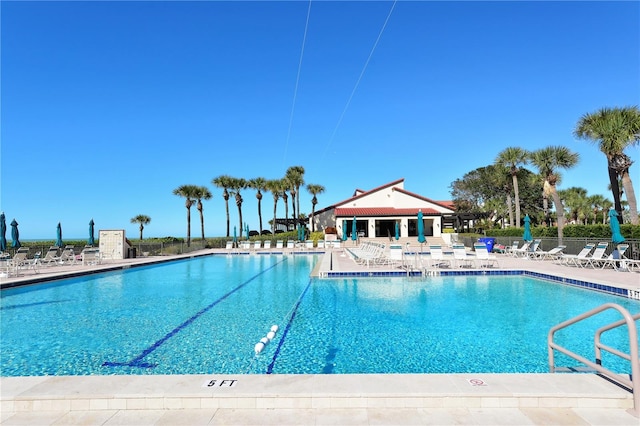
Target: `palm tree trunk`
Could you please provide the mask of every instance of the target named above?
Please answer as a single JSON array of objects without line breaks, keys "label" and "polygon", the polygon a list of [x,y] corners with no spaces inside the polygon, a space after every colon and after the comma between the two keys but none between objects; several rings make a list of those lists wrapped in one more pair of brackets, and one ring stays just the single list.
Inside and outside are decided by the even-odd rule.
[{"label": "palm tree trunk", "polygon": [[557,217],[558,241],[558,245],[562,244],[563,238],[563,229],[565,220],[564,219],[564,207],[555,187],[556,186],[551,186],[550,190],[556,211]]},{"label": "palm tree trunk", "polygon": [[203,242],[205,240],[204,221],[203,210],[201,205],[199,205],[198,208],[200,216],[201,226],[201,232]]},{"label": "palm tree trunk", "polygon": [[261,199],[262,198],[258,199],[258,204],[259,222],[259,227],[260,229],[258,230],[260,235],[262,235],[263,226],[262,223],[261,204]]},{"label": "palm tree trunk", "polygon": [[629,174],[628,169],[621,172],[621,177],[622,183],[626,197],[629,206],[630,214],[630,220],[633,225],[638,225],[637,202],[632,182]]},{"label": "palm tree trunk", "polygon": [[190,211],[190,207],[188,207],[187,210],[187,247],[190,247],[190,239],[191,241],[190,234],[190,224],[191,220]]},{"label": "palm tree trunk", "polygon": [[515,207],[516,218],[515,219],[515,227],[520,227],[521,225],[520,218],[521,212],[520,208],[519,191],[517,177],[514,173],[512,176],[514,189]]},{"label": "palm tree trunk", "polygon": [[272,235],[275,235],[276,227],[276,218],[277,206],[277,202],[278,200],[274,198],[274,202],[273,217],[272,231]]},{"label": "palm tree trunk", "polygon": [[226,236],[227,238],[230,237],[230,216],[228,199],[229,198],[225,199],[226,215]]},{"label": "palm tree trunk", "polygon": [[[620,196],[620,191],[618,181],[618,175],[615,169],[609,167],[608,172],[609,170],[609,176],[611,189],[614,201],[614,207],[617,212],[622,212],[622,208]],[[620,214],[619,220],[622,225],[622,216]]]},{"label": "palm tree trunk", "polygon": [[140,225],[139,231],[140,229],[140,240],[144,239],[143,238],[143,231],[144,227],[142,223]]},{"label": "palm tree trunk", "polygon": [[513,213],[512,202],[510,194],[507,194],[506,201],[509,217],[509,222],[510,226],[514,226],[514,218]]}]

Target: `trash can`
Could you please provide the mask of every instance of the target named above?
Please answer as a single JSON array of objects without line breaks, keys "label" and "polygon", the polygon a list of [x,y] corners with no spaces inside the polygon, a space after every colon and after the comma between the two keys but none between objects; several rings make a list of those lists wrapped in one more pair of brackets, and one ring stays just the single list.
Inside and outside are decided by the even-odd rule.
[{"label": "trash can", "polygon": [[482,237],[484,238],[479,238],[478,241],[479,242],[485,243],[488,252],[492,252],[496,239],[491,237]]}]

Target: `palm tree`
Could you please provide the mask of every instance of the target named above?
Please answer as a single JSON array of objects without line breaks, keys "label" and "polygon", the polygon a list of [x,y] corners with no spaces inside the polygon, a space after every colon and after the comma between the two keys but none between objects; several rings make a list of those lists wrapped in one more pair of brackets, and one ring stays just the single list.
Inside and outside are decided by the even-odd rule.
[{"label": "palm tree", "polygon": [[243,229],[243,224],[242,207],[243,199],[241,195],[241,190],[242,190],[247,188],[247,181],[243,178],[231,178],[231,184],[232,194],[234,195],[238,209],[239,217],[239,229],[241,234]]},{"label": "palm tree", "polygon": [[631,224],[638,225],[637,203],[633,186],[629,173],[629,169],[633,162],[623,151],[628,147],[640,143],[640,110],[637,106],[620,108],[603,108],[591,114],[586,114],[581,117],[574,131],[574,135],[581,139],[585,139],[598,145],[599,149],[607,156],[610,183],[616,211],[621,215],[622,210],[617,177],[620,176],[629,207]]},{"label": "palm tree", "polygon": [[207,200],[211,199],[212,195],[208,188],[203,186],[198,186],[196,192],[194,196],[197,200],[197,210],[199,211],[201,226],[201,231],[202,239],[204,242],[205,238],[204,223],[203,208],[202,199]]},{"label": "palm tree", "polygon": [[131,223],[137,223],[141,226],[139,226],[140,234],[140,240],[144,239],[143,238],[143,234],[144,226],[150,223],[151,219],[149,216],[141,214],[138,215],[131,219]]},{"label": "palm tree", "polygon": [[217,177],[212,180],[212,184],[217,187],[223,189],[223,199],[225,200],[226,220],[226,237],[230,237],[230,224],[229,203],[228,203],[230,196],[229,191],[233,178],[227,175],[222,175]]},{"label": "palm tree", "polygon": [[272,180],[268,180],[266,183],[266,189],[272,193],[274,202],[273,215],[272,229],[272,233],[275,234],[276,228],[277,203],[281,195],[282,189],[282,185],[281,180],[276,179]]},{"label": "palm tree", "polygon": [[285,177],[290,184],[290,192],[292,196],[292,200],[293,216],[295,220],[294,227],[297,227],[298,221],[298,217],[300,214],[300,187],[304,185],[304,175],[305,171],[303,166],[290,166],[286,172]]},{"label": "palm tree", "polygon": [[172,194],[182,197],[186,198],[185,205],[187,209],[187,246],[190,246],[190,241],[191,239],[190,234],[191,218],[190,213],[190,209],[194,202],[198,189],[197,185],[182,185],[174,190]]},{"label": "palm tree", "polygon": [[577,164],[579,160],[579,154],[571,152],[568,148],[560,146],[551,146],[530,153],[530,160],[533,165],[538,168],[540,174],[544,179],[543,190],[546,195],[551,197],[554,203],[557,217],[558,237],[558,244],[562,244],[564,223],[564,207],[558,193],[556,186],[559,182],[561,177],[557,169],[561,168],[566,169],[571,168]]},{"label": "palm tree", "polygon": [[591,210],[591,206],[587,198],[587,191],[585,188],[577,187],[571,187],[567,189],[559,191],[559,195],[562,200],[564,205],[569,209],[571,219],[576,224],[585,224],[588,214]]},{"label": "palm tree", "polygon": [[256,196],[258,203],[259,227],[259,231],[262,235],[263,226],[262,224],[261,201],[263,197],[262,191],[267,190],[267,180],[261,177],[257,177],[248,181],[248,187],[257,190]]},{"label": "palm tree", "polygon": [[313,195],[312,202],[311,225],[311,232],[315,232],[315,223],[314,219],[315,211],[315,207],[318,202],[317,195],[322,193],[325,191],[325,187],[321,185],[317,184],[308,184],[306,188],[309,193]]},{"label": "palm tree", "polygon": [[285,223],[286,231],[289,231],[290,227],[289,228],[288,206],[288,196],[287,191],[290,189],[290,185],[289,181],[285,178],[284,178],[280,180],[281,189],[280,196],[282,197],[285,208]]},{"label": "palm tree", "polygon": [[592,224],[596,224],[599,213],[603,213],[603,217],[607,214],[603,212],[609,211],[604,209],[605,204],[611,205],[610,201],[606,199],[603,195],[598,194],[594,195],[588,197],[587,202],[591,207],[593,215]]},{"label": "palm tree", "polygon": [[496,164],[502,166],[507,167],[512,178],[513,184],[516,217],[515,220],[515,227],[521,227],[520,217],[521,213],[520,208],[520,204],[519,189],[517,175],[521,165],[527,164],[529,155],[528,151],[518,147],[509,147],[499,153],[495,161]]}]

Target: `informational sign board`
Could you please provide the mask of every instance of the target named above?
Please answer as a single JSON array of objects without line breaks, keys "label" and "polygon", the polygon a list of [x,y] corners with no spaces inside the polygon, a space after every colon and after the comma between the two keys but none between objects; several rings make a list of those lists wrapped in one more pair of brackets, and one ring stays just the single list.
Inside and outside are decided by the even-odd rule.
[{"label": "informational sign board", "polygon": [[108,259],[124,259],[127,253],[126,248],[126,239],[124,230],[99,230],[99,249],[102,256]]}]

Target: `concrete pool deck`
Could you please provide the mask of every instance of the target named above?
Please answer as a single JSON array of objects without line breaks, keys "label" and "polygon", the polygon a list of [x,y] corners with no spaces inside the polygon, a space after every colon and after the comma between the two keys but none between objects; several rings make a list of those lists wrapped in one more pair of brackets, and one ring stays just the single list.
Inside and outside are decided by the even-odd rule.
[{"label": "concrete pool deck", "polygon": [[[25,424],[35,425],[56,424],[129,425],[169,424],[200,425],[215,424],[238,425],[261,424],[347,424],[351,425],[398,424],[473,424],[516,425],[534,424],[638,425],[640,420],[629,411],[634,406],[630,393],[594,374],[396,374],[370,375],[227,375],[214,374],[178,376],[112,376],[0,377],[0,425]],[[501,270],[524,270],[640,291],[640,274],[562,266],[549,261],[524,260],[498,255]],[[29,270],[19,277],[1,278],[2,286],[54,279],[169,260],[226,252],[222,250],[205,250],[187,255],[127,259],[94,266],[64,265],[40,268],[39,273]],[[333,249],[332,270],[346,272],[365,272],[367,267],[358,265],[341,250]],[[371,266],[370,271],[390,270],[389,266]]]}]

